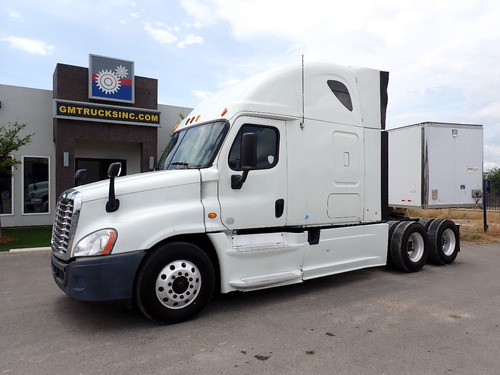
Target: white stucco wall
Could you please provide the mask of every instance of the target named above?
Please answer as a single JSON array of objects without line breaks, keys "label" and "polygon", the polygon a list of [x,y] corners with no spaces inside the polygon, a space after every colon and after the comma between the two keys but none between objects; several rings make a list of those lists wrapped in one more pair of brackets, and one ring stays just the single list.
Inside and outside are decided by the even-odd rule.
[{"label": "white stucco wall", "polygon": [[28,134],[34,134],[31,144],[23,147],[12,155],[19,161],[23,161],[23,157],[49,157],[49,184],[50,196],[49,213],[23,214],[23,169],[21,164],[14,172],[13,187],[13,214],[2,215],[2,227],[19,226],[50,225],[53,220],[55,201],[55,185],[54,181],[55,161],[55,148],[53,140],[53,120],[52,91],[5,85],[0,85],[0,99],[1,103],[0,114],[0,127],[17,121],[28,125],[24,132],[19,136],[24,136]]}]

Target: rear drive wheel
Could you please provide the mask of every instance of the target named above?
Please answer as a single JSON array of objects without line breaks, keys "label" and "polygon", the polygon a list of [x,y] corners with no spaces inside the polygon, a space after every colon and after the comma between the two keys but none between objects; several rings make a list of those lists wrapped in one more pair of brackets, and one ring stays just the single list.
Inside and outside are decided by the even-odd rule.
[{"label": "rear drive wheel", "polygon": [[390,246],[390,252],[393,266],[404,272],[416,272],[422,269],[428,258],[428,242],[426,230],[420,223],[412,221],[404,221],[397,225],[392,235]]},{"label": "rear drive wheel", "polygon": [[391,241],[394,230],[400,222],[398,221],[388,221],[388,227],[389,225],[388,232],[388,241],[387,260],[387,266],[392,267],[393,267],[393,265],[391,253],[391,248],[390,250],[391,245]]},{"label": "rear drive wheel", "polygon": [[137,305],[141,312],[152,320],[162,323],[175,323],[187,320],[195,316],[210,300],[214,290],[215,278],[213,266],[208,256],[198,247],[189,243],[179,242],[171,242],[157,249],[146,259],[139,271],[136,283],[136,299]]},{"label": "rear drive wheel", "polygon": [[459,232],[457,226],[453,221],[446,219],[441,219],[439,220],[435,220],[429,227],[428,233],[430,245],[430,259],[433,263],[440,264],[450,264],[454,262],[460,250]]},{"label": "rear drive wheel", "polygon": [[419,220],[419,223],[422,224],[427,231],[430,226],[436,219],[432,218],[424,218]]}]

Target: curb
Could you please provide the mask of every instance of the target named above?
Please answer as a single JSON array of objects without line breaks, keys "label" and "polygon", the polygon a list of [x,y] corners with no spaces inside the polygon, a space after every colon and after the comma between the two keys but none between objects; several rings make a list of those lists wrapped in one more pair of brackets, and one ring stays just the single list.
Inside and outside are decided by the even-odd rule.
[{"label": "curb", "polygon": [[11,249],[10,248],[9,253],[21,253],[36,252],[45,251],[49,251],[52,249],[49,247],[38,247],[36,248],[27,248]]}]

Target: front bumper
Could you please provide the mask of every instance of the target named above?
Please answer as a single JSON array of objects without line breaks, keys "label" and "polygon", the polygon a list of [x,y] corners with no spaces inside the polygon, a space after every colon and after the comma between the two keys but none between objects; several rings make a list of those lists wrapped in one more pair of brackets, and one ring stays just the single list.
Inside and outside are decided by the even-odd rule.
[{"label": "front bumper", "polygon": [[142,260],[146,253],[143,251],[125,254],[113,255],[99,257],[81,258],[67,262],[61,260],[52,254],[51,257],[51,264],[52,274],[57,285],[69,296],[75,299],[85,301],[108,301],[131,300],[133,296],[134,281],[137,270]]}]

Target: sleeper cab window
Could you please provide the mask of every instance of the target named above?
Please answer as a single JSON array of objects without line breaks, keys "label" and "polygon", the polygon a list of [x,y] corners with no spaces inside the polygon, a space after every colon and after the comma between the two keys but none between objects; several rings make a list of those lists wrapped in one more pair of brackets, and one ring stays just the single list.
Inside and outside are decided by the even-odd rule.
[{"label": "sleeper cab window", "polygon": [[347,88],[346,85],[339,81],[333,80],[328,80],[327,82],[328,86],[333,93],[340,102],[350,111],[352,111],[353,107],[351,97]]},{"label": "sleeper cab window", "polygon": [[249,125],[248,124],[241,127],[231,148],[229,156],[229,165],[232,170],[242,170],[240,160],[240,152],[241,148],[242,134],[249,133],[255,133],[257,137],[257,164],[256,169],[268,169],[273,167],[278,163],[279,141],[279,134],[278,129],[269,126]]}]

